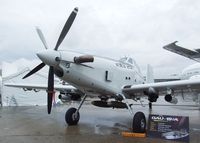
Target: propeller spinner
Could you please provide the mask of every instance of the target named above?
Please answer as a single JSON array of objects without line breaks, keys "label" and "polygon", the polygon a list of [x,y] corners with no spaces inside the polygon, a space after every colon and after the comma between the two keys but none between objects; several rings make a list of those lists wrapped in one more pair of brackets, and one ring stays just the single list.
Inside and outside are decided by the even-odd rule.
[{"label": "propeller spinner", "polygon": [[27,74],[22,78],[24,79],[32,75],[44,67],[46,64],[50,66],[49,70],[48,79],[47,97],[47,106],[48,114],[52,113],[51,112],[52,105],[52,101],[54,93],[54,67],[57,63],[57,61],[55,61],[55,57],[59,57],[59,53],[57,52],[56,52],[67,34],[77,14],[78,10],[77,6],[71,13],[65,24],[59,37],[55,47],[54,50],[49,50],[45,39],[40,29],[38,28],[36,28],[38,34],[44,46],[47,50],[39,53],[37,53],[38,57],[42,60],[42,63],[37,66],[33,69]]}]

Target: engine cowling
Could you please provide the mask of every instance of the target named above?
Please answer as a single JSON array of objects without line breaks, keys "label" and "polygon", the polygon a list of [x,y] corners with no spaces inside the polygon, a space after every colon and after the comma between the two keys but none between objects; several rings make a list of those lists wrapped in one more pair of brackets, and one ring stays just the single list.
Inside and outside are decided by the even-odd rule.
[{"label": "engine cowling", "polygon": [[170,94],[166,94],[168,95],[165,95],[165,101],[166,101],[173,104],[177,104],[178,103],[178,99],[174,97]]},{"label": "engine cowling", "polygon": [[155,88],[150,87],[147,92],[144,93],[147,95],[148,95],[148,100],[151,102],[156,102],[158,98],[158,94],[159,95],[157,90],[153,89]]}]

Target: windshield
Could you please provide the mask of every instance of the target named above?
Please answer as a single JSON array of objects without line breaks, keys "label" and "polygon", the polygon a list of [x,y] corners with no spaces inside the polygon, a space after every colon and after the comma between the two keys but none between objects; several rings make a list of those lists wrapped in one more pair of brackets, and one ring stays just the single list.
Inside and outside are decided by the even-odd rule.
[{"label": "windshield", "polygon": [[135,63],[133,59],[129,57],[124,57],[120,59],[121,62],[128,63],[132,65]]}]

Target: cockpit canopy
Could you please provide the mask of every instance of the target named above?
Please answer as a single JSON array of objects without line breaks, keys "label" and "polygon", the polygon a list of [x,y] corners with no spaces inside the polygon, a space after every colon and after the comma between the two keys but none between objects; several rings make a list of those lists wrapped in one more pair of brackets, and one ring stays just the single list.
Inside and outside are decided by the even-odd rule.
[{"label": "cockpit canopy", "polygon": [[124,57],[120,59],[121,62],[126,63],[133,65],[135,64],[134,58],[133,60],[131,57]]},{"label": "cockpit canopy", "polygon": [[141,72],[139,67],[133,58],[129,57],[124,57],[119,60],[119,61],[123,63],[131,65],[136,69],[137,69],[138,72]]}]

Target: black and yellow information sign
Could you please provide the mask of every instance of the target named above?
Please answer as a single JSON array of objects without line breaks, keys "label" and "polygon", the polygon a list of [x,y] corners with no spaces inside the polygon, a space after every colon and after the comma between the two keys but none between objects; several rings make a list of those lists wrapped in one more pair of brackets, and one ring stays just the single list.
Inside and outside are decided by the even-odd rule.
[{"label": "black and yellow information sign", "polygon": [[180,116],[162,115],[155,115],[151,114],[149,115],[148,126],[147,135],[148,137],[161,138],[169,140],[178,141],[189,142],[189,117],[184,116]]}]

